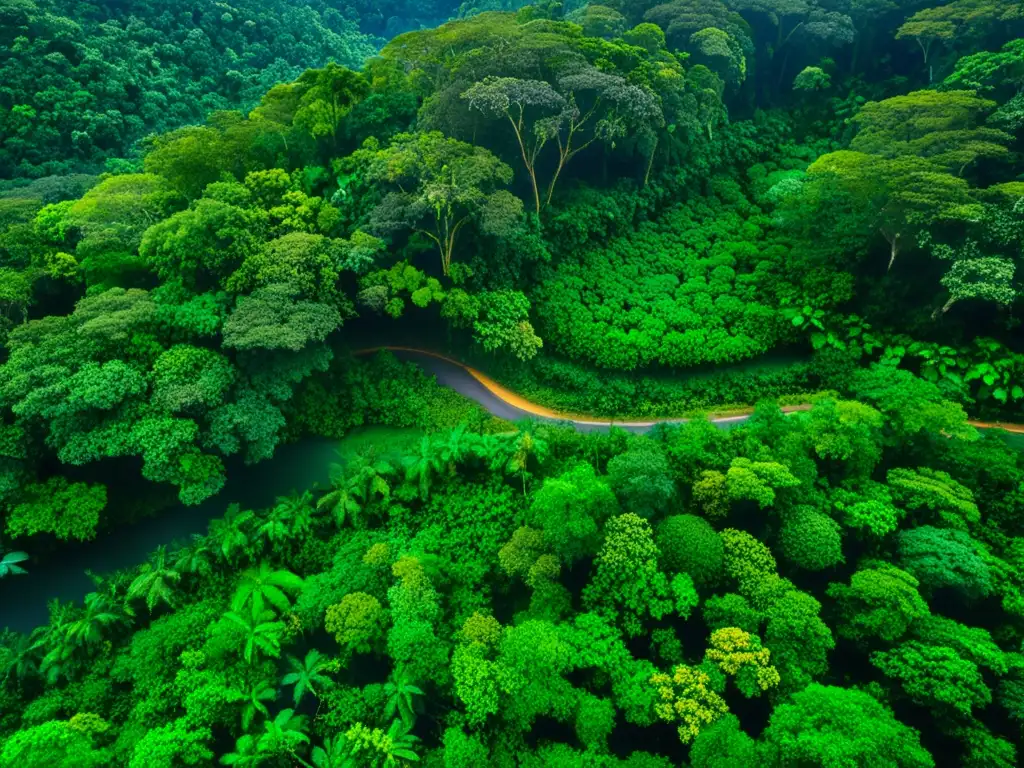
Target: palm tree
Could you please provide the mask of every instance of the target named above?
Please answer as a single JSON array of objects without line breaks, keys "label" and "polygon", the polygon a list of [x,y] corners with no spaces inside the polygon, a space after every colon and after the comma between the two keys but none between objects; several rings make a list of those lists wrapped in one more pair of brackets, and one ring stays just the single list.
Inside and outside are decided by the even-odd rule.
[{"label": "palm tree", "polygon": [[69,677],[72,670],[72,663],[78,651],[95,647],[101,643],[108,628],[127,621],[127,617],[113,600],[105,594],[94,592],[87,595],[82,608],[54,600],[50,605],[51,620],[47,625],[39,627],[31,633],[32,651],[40,651],[44,654],[38,668],[49,684],[53,684],[62,676]]},{"label": "palm tree", "polygon": [[76,618],[67,623],[64,629],[66,640],[74,647],[88,647],[96,645],[103,641],[106,629],[127,622],[126,617],[108,596],[94,592],[87,595],[84,600],[84,609]]},{"label": "palm tree", "polygon": [[435,473],[439,472],[444,466],[434,442],[427,436],[423,436],[418,447],[418,452],[406,458],[406,482],[417,482],[421,497],[424,499],[428,496],[431,482]]},{"label": "palm tree", "polygon": [[165,546],[159,546],[151,557],[149,561],[141,566],[139,575],[132,582],[128,588],[126,597],[128,601],[139,598],[144,598],[148,611],[152,614],[156,606],[160,603],[164,603],[170,607],[174,608],[174,587],[181,581],[181,574],[167,564],[167,555]]},{"label": "palm tree", "polygon": [[26,553],[21,551],[14,551],[4,554],[0,559],[0,578],[10,575],[22,575],[28,572],[17,564],[28,560],[30,556]]},{"label": "palm tree", "polygon": [[290,495],[277,498],[275,505],[256,527],[255,532],[257,538],[272,545],[297,538],[308,532],[312,522],[312,495],[308,490],[300,494],[294,493]]},{"label": "palm tree", "polygon": [[317,501],[317,511],[326,511],[331,514],[339,528],[343,526],[347,519],[356,520],[361,508],[359,501],[353,496],[349,483],[349,479],[340,468],[337,472],[332,473],[332,489]]},{"label": "palm tree", "polygon": [[48,683],[53,684],[63,675],[69,673],[69,663],[75,650],[67,640],[65,631],[71,616],[76,609],[72,603],[62,603],[58,600],[53,600],[48,605],[50,616],[49,623],[36,628],[30,635],[32,651],[43,653],[39,668]]},{"label": "palm tree", "polygon": [[240,614],[233,612],[224,613],[223,618],[233,623],[243,630],[245,634],[245,644],[243,655],[247,663],[252,664],[258,653],[275,658],[280,657],[281,643],[282,637],[286,628],[283,622],[274,620],[274,615],[270,610],[259,613],[254,611],[248,614]]},{"label": "palm tree", "polygon": [[193,534],[192,543],[188,546],[178,549],[175,553],[174,570],[182,574],[206,576],[212,572],[212,565],[211,561],[213,553],[207,537]]},{"label": "palm tree", "polygon": [[526,493],[526,480],[529,461],[532,456],[536,456],[539,460],[543,460],[547,452],[547,446],[546,442],[533,436],[530,432],[524,430],[517,435],[515,449],[506,467],[506,471],[513,473],[517,472],[521,475],[524,497]]},{"label": "palm tree", "polygon": [[382,460],[373,461],[365,459],[360,459],[360,467],[352,479],[352,493],[361,503],[364,508],[374,504],[378,499],[386,503],[390,498],[391,489],[385,477],[395,471],[390,464]]},{"label": "palm tree", "polygon": [[294,685],[293,698],[296,707],[298,707],[307,691],[320,698],[315,686],[330,684],[330,679],[324,674],[335,665],[316,649],[312,649],[306,654],[305,659],[301,661],[293,656],[288,656],[288,663],[291,670],[282,679],[282,685]]},{"label": "palm tree", "polygon": [[247,569],[243,574],[232,600],[231,609],[237,613],[251,602],[253,613],[262,615],[268,603],[283,613],[291,608],[291,595],[297,594],[302,588],[304,582],[301,577],[285,569],[273,570],[269,563],[262,561],[258,568]]},{"label": "palm tree", "polygon": [[385,477],[395,471],[388,463],[382,460],[375,461],[361,457],[352,462],[354,466],[350,467],[337,464],[332,466],[332,490],[323,496],[317,503],[317,510],[329,510],[340,528],[348,518],[354,526],[358,526],[358,515],[379,500],[386,502],[390,497],[391,489]]},{"label": "palm tree", "polygon": [[322,746],[313,747],[312,758],[314,768],[346,768],[350,765],[349,760],[346,740],[343,734],[338,734],[332,739],[327,739]]},{"label": "palm tree", "polygon": [[399,669],[392,673],[391,677],[384,687],[385,693],[388,697],[385,710],[385,717],[392,718],[398,716],[406,727],[411,729],[416,719],[414,696],[423,696],[423,691],[413,684],[404,669]]},{"label": "palm tree", "polygon": [[24,681],[38,674],[39,670],[37,648],[30,635],[17,634],[9,642],[3,681],[5,682],[12,677],[19,682]]},{"label": "palm tree", "polygon": [[273,756],[288,755],[297,758],[296,751],[299,746],[309,743],[309,737],[306,732],[306,717],[302,715],[295,715],[293,709],[283,709],[274,718],[264,723],[265,732],[258,737],[257,751]]},{"label": "palm tree", "polygon": [[252,557],[255,549],[252,544],[254,536],[252,529],[256,516],[252,510],[241,510],[239,505],[234,503],[229,505],[223,518],[217,519],[211,522],[209,529],[211,539],[225,561],[229,563],[234,562],[238,554],[243,554],[247,559]]},{"label": "palm tree", "polygon": [[220,759],[220,763],[239,768],[254,768],[264,761],[266,756],[258,753],[256,747],[257,741],[255,737],[247,734],[237,739],[234,752],[223,755]]},{"label": "palm tree", "polygon": [[391,722],[387,735],[391,743],[390,752],[385,759],[384,765],[389,767],[400,765],[399,759],[414,762],[418,761],[419,757],[414,750],[419,738],[409,732],[411,730],[400,720],[396,719]]},{"label": "palm tree", "polygon": [[405,761],[416,762],[419,758],[415,751],[415,744],[419,741],[399,719],[394,719],[385,734],[379,729],[372,729],[360,723],[356,723],[349,731],[338,737],[342,742],[340,748],[343,759],[339,762],[330,764],[346,767],[365,763],[378,768],[399,768]]},{"label": "palm tree", "polygon": [[454,474],[457,464],[465,459],[467,454],[474,450],[475,436],[468,432],[467,424],[463,422],[449,432],[439,444],[437,448],[441,462],[446,465],[450,474]]},{"label": "palm tree", "polygon": [[269,717],[269,712],[264,702],[273,702],[277,696],[277,691],[270,680],[264,679],[256,679],[241,689],[233,688],[229,689],[228,694],[230,700],[243,703],[241,714],[241,721],[242,729],[247,731],[256,715],[261,714],[265,717]]}]

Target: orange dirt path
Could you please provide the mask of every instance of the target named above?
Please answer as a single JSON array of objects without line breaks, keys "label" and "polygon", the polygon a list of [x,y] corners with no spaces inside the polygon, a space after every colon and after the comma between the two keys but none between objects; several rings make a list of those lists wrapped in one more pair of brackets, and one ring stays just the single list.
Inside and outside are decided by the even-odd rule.
[{"label": "orange dirt path", "polygon": [[[428,356],[447,362],[463,369],[468,373],[493,395],[507,404],[532,415],[547,418],[597,426],[614,425],[625,427],[650,427],[662,422],[686,422],[686,418],[667,418],[645,421],[622,421],[557,411],[531,402],[503,386],[485,374],[457,360],[428,350],[399,346],[380,346],[355,351],[356,355],[368,354],[382,350],[409,352]],[[1024,424],[968,420],[970,425],[980,429],[1001,429],[1011,433],[1024,434]],[[708,419],[713,422],[720,423],[743,420],[753,412],[753,408],[745,408],[736,413],[731,413],[727,416],[716,416],[713,412],[708,414]],[[810,410],[810,404],[782,406],[783,413],[789,413]]]}]

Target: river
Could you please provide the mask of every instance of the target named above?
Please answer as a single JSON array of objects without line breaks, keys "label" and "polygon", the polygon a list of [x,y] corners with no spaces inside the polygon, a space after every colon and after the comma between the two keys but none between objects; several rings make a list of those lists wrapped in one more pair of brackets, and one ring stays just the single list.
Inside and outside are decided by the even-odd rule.
[{"label": "river", "polygon": [[[31,562],[25,564],[29,574],[0,579],[0,625],[25,633],[48,621],[47,602],[55,598],[79,601],[95,587],[86,572],[104,573],[141,564],[157,546],[188,540],[192,534],[205,534],[209,521],[223,515],[228,505],[236,502],[247,508],[263,508],[271,505],[277,496],[329,483],[331,465],[337,461],[340,446],[356,451],[363,445],[396,439],[398,432],[404,432],[406,439],[417,431],[371,427],[354,431],[342,441],[310,437],[278,448],[273,458],[257,465],[232,467],[225,487],[217,496],[195,507],[177,506],[156,517],[146,518],[112,531],[101,532],[96,540],[68,545],[61,549],[59,557],[34,567]],[[503,402],[460,366],[417,353],[402,353],[401,357],[415,361],[445,385],[476,401],[499,417],[512,420],[531,416],[527,413]],[[1009,445],[1024,451],[1024,436],[1001,432]],[[608,429],[608,423],[576,423],[581,431]],[[745,416],[719,421],[718,427],[728,428],[742,422]],[[649,424],[629,426],[635,432],[647,431]]]},{"label": "river", "polygon": [[26,563],[27,574],[0,579],[0,625],[25,633],[48,621],[47,602],[56,597],[62,600],[80,600],[95,587],[85,571],[103,573],[140,564],[159,546],[186,540],[193,534],[205,534],[209,521],[223,515],[229,503],[237,502],[250,509],[270,506],[276,497],[329,481],[330,465],[337,461],[338,441],[308,437],[296,443],[279,447],[271,460],[252,466],[241,466],[230,472],[227,483],[218,495],[197,506],[181,506],[112,531],[101,532],[96,540],[68,545],[61,550],[58,558],[34,568],[31,562]]}]

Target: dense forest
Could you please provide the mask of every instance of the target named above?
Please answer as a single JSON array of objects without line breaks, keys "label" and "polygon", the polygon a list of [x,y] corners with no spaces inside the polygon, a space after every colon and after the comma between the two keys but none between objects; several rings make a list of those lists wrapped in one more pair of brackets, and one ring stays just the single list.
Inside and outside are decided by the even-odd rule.
[{"label": "dense forest", "polygon": [[[267,468],[285,444],[320,438],[340,445],[330,484],[296,488],[263,508],[230,503],[200,532],[140,554],[135,568],[97,571],[83,600],[51,595],[48,623],[28,632],[0,630],[0,766],[250,766],[500,768],[1014,767],[1024,725],[1024,455],[971,420],[1024,422],[1021,265],[1024,228],[1024,5],[1006,0],[609,0],[605,3],[498,0],[285,0],[143,4],[128,0],[0,0],[0,580],[15,589],[84,547],[130,546],[133,527],[226,496],[225,485],[242,464]],[[381,345],[406,345],[463,359],[540,406],[607,419],[693,418],[636,433],[494,417]],[[728,431],[706,413],[753,412]]]}]

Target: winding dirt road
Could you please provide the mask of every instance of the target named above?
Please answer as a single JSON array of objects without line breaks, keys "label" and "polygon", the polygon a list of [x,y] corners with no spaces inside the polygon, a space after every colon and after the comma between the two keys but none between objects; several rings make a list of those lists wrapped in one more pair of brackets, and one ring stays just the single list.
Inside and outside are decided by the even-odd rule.
[{"label": "winding dirt road", "polygon": [[[668,418],[639,421],[622,421],[557,411],[531,402],[508,389],[483,373],[450,357],[426,350],[401,346],[380,346],[355,351],[355,355],[364,355],[383,350],[394,352],[396,356],[414,361],[436,377],[438,382],[475,401],[495,416],[512,421],[529,417],[550,421],[570,422],[582,431],[606,429],[613,425],[630,431],[643,432],[660,423],[685,423],[688,418]],[[745,412],[722,415],[709,414],[709,421],[723,427],[731,426],[748,420],[754,409],[750,408]],[[1002,429],[1010,433],[1024,434],[1024,425],[1009,423],[977,421],[971,420],[969,424],[981,429]],[[782,406],[783,412],[789,413],[810,410],[811,404]]]}]

